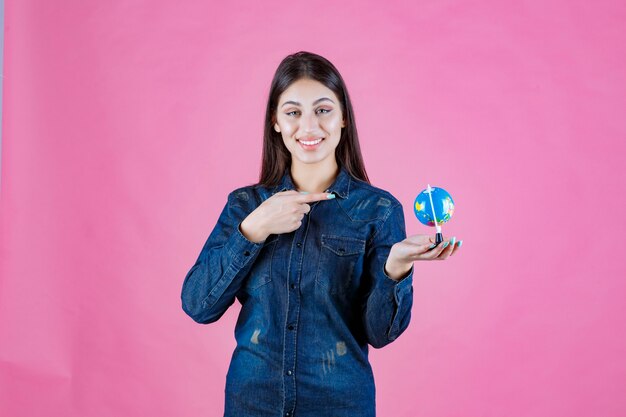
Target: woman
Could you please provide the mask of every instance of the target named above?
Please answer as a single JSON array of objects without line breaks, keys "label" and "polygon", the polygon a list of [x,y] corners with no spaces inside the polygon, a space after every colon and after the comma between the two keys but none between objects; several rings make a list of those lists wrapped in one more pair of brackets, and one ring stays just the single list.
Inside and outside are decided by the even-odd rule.
[{"label": "woman", "polygon": [[436,246],[434,236],[422,235],[406,237],[402,204],[391,194],[370,184],[363,165],[351,102],[344,81],[335,67],[323,57],[308,52],[298,52],[285,58],[278,67],[271,86],[266,115],[260,183],[239,188],[229,193],[226,205],[195,263],[184,279],[181,296],[183,310],[198,323],[210,323],[219,319],[237,297],[242,306],[235,330],[236,345],[226,378],[225,416],[261,416],[362,417],[375,415],[375,384],[368,356],[368,344],[378,349],[394,341],[409,325],[412,302],[413,260],[447,259],[461,244],[453,239]]}]

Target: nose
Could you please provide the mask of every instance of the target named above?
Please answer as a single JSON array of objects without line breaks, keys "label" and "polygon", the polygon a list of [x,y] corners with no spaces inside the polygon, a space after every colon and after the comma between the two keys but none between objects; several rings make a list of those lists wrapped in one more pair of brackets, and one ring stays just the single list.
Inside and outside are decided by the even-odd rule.
[{"label": "nose", "polygon": [[318,121],[317,116],[313,111],[313,113],[309,113],[305,115],[304,115],[300,118],[301,122],[301,127],[304,132],[309,133],[317,130],[318,125]]}]

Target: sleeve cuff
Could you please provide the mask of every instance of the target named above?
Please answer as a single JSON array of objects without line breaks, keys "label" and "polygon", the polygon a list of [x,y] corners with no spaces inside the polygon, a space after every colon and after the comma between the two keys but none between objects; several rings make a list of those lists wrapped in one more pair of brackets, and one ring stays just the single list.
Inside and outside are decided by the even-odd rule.
[{"label": "sleeve cuff", "polygon": [[412,284],[414,272],[414,264],[409,271],[406,276],[398,280],[395,280],[389,277],[385,271],[383,265],[383,275],[387,278],[383,282],[383,291],[393,294],[393,298],[395,301],[397,306],[400,306],[402,299],[405,294],[409,293],[412,287]]},{"label": "sleeve cuff", "polygon": [[392,283],[399,283],[405,280],[413,275],[414,266],[413,263],[410,269],[405,275],[405,276],[399,279],[393,279],[387,275],[385,268],[385,265],[383,265],[383,273],[387,280],[392,281]]},{"label": "sleeve cuff", "polygon": [[254,259],[264,244],[265,240],[261,242],[253,242],[247,239],[242,233],[240,229],[241,222],[239,222],[236,227],[234,233],[225,245],[225,249],[228,250],[233,258],[233,262],[239,267],[243,267],[252,259]]},{"label": "sleeve cuff", "polygon": [[414,270],[414,264],[409,271],[406,276],[398,280],[394,280],[387,276],[385,272],[384,273],[388,280],[394,288],[394,295],[397,303],[399,304],[401,297],[411,289],[412,285]]},{"label": "sleeve cuff", "polygon": [[410,270],[406,276],[397,281],[392,279],[384,272],[383,273],[387,278],[386,282],[393,290],[393,299],[395,303],[395,310],[391,324],[388,333],[388,339],[392,341],[396,339],[400,333],[400,327],[403,315],[400,313],[405,311],[404,305],[406,297],[411,295],[413,277],[414,269],[414,265],[412,265]]}]

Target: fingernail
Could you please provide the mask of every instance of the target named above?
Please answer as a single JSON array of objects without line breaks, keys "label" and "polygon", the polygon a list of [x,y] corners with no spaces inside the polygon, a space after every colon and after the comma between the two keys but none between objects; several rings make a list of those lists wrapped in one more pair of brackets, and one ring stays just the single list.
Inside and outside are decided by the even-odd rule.
[{"label": "fingernail", "polygon": [[329,198],[327,199],[331,199],[335,198],[335,195],[331,193],[329,193],[327,197]]},{"label": "fingernail", "polygon": [[309,192],[303,191],[299,192],[302,194],[309,194]]},{"label": "fingernail", "polygon": [[453,236],[450,241],[450,244],[453,245],[454,245],[456,241],[456,237]]},{"label": "fingernail", "polygon": [[432,245],[428,248],[431,249],[433,248],[436,247],[436,244],[430,244]]},{"label": "fingernail", "polygon": [[461,239],[459,242],[458,240],[457,246],[460,247],[461,247],[463,241]]},{"label": "fingernail", "polygon": [[449,242],[445,242],[443,245],[443,248],[446,248],[449,244]]}]

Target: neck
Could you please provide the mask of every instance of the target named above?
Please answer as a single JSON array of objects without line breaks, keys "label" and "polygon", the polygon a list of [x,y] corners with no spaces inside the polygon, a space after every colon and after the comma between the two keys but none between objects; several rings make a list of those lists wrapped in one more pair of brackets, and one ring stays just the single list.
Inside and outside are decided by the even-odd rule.
[{"label": "neck", "polygon": [[339,167],[334,158],[327,158],[331,160],[323,165],[317,164],[292,164],[290,172],[292,180],[298,191],[305,191],[310,193],[325,192],[334,182],[339,172]]}]

